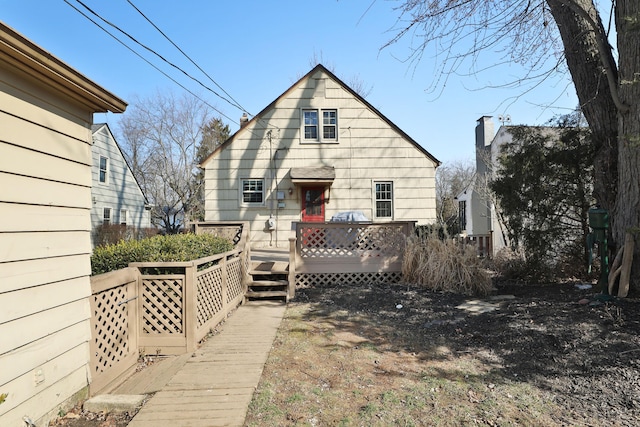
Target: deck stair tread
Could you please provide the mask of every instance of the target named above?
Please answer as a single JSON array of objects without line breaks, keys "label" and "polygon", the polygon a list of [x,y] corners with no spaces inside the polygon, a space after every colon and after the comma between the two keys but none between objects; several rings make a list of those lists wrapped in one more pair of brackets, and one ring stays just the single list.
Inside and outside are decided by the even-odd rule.
[{"label": "deck stair tread", "polygon": [[289,263],[276,261],[272,262],[266,262],[253,262],[251,269],[250,274],[255,275],[262,274],[260,275],[277,274],[288,274],[289,268]]},{"label": "deck stair tread", "polygon": [[249,298],[266,298],[281,297],[285,297],[285,299],[288,295],[288,292],[285,290],[281,291],[277,291],[273,290],[271,291],[248,291],[245,295]]},{"label": "deck stair tread", "polygon": [[286,280],[254,280],[250,283],[250,287],[284,287],[288,286],[288,281]]},{"label": "deck stair tread", "polygon": [[289,268],[289,263],[284,261],[252,261],[249,273],[251,277],[246,294],[246,298],[257,299],[264,299],[283,298],[288,301],[289,284],[288,280]]}]

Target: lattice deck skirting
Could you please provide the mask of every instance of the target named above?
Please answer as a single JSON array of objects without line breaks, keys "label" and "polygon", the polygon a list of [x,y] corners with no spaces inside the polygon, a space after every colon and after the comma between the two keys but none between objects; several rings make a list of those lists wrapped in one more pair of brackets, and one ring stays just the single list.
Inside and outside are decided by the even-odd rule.
[{"label": "lattice deck skirting", "polygon": [[296,287],[327,286],[344,285],[348,286],[353,285],[359,285],[367,283],[380,283],[387,284],[400,282],[402,278],[401,272],[359,272],[357,273],[302,273],[296,274]]},{"label": "lattice deck skirting", "polygon": [[91,305],[93,310],[92,317],[93,328],[95,360],[93,368],[93,374],[99,374],[107,370],[129,355],[132,350],[129,346],[129,332],[130,328],[127,304],[118,304],[118,302],[127,300],[127,284],[92,295]]}]

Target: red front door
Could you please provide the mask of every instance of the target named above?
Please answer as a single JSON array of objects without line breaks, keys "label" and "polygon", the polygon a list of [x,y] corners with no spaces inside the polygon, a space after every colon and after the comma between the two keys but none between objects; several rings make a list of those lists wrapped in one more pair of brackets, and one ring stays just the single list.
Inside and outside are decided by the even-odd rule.
[{"label": "red front door", "polygon": [[304,187],[301,189],[302,193],[302,209],[301,216],[303,222],[325,222],[324,187]]}]

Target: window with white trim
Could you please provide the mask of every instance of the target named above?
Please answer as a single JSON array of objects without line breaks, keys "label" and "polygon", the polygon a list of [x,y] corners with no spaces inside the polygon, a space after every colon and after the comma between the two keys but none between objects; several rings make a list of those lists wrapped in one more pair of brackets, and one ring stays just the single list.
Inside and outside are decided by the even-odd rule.
[{"label": "window with white trim", "polygon": [[120,225],[127,225],[127,211],[126,209],[122,209],[120,210],[120,214],[119,221]]},{"label": "window with white trim", "polygon": [[337,109],[302,109],[302,142],[337,142],[337,123],[338,119],[337,114]]},{"label": "window with white trim", "polygon": [[248,206],[260,206],[264,205],[264,179],[241,179],[241,205]]},{"label": "window with white trim", "polygon": [[107,183],[108,175],[107,176],[108,166],[108,158],[104,157],[105,156],[100,156],[99,165],[99,182],[103,183]]},{"label": "window with white trim", "polygon": [[375,218],[382,219],[393,219],[393,183],[389,181],[385,182],[375,182]]},{"label": "window with white trim", "polygon": [[111,224],[111,208],[107,207],[103,208],[103,223],[104,225],[108,225]]}]

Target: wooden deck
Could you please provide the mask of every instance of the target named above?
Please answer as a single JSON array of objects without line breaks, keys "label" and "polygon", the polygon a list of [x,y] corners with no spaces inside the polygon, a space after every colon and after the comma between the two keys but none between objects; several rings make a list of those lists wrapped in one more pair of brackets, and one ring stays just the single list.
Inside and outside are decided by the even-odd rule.
[{"label": "wooden deck", "polygon": [[172,427],[209,426],[242,426],[254,391],[260,379],[262,372],[286,306],[283,302],[263,301],[253,301],[240,306],[223,325],[219,334],[210,338],[192,354],[168,359],[155,367],[151,366],[146,375],[140,374],[137,380],[129,382],[118,389],[116,393],[140,393],[157,391],[130,423],[128,427],[147,427],[168,426]]}]

